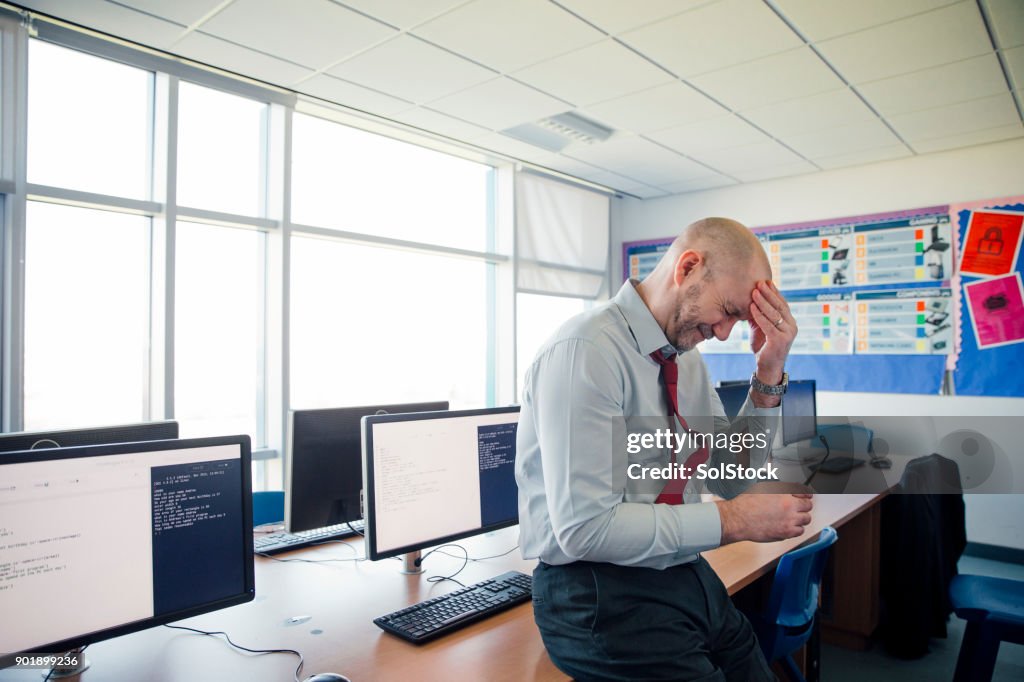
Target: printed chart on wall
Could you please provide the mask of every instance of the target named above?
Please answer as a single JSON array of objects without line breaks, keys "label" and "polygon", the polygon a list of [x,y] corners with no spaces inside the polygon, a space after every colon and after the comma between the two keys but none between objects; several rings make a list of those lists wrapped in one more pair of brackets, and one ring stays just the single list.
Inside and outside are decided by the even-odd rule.
[{"label": "printed chart on wall", "polygon": [[[956,310],[958,291],[951,282],[956,264],[953,227],[948,206],[931,206],[918,209],[777,226],[754,228],[772,267],[774,280],[789,302],[800,331],[791,351],[789,370],[792,378],[816,378],[820,390],[939,393],[948,356],[955,351],[958,335]],[[748,378],[754,365],[748,324],[737,324],[726,342],[709,341],[699,345],[716,380]],[[623,244],[623,273],[641,280],[656,264],[672,239]],[[1021,238],[1021,231],[1012,234],[1004,216],[1000,224],[1008,238]]]},{"label": "printed chart on wall", "polygon": [[953,382],[956,394],[1017,397],[1024,396],[1024,289],[1022,282],[1021,242],[1024,235],[1024,196],[951,205],[950,213],[958,230],[959,242],[962,246],[959,263],[959,285],[962,291],[958,311],[961,331],[958,354],[950,359],[950,366],[954,369]]}]

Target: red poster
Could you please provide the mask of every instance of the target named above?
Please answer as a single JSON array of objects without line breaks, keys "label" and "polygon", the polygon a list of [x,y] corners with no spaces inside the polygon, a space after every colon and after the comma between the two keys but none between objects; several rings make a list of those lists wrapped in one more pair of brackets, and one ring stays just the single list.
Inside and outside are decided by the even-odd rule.
[{"label": "red poster", "polygon": [[996,211],[972,211],[961,251],[960,273],[984,277],[1008,274],[1013,270],[1020,249],[1022,234],[1024,230],[1024,214],[1018,212]]}]

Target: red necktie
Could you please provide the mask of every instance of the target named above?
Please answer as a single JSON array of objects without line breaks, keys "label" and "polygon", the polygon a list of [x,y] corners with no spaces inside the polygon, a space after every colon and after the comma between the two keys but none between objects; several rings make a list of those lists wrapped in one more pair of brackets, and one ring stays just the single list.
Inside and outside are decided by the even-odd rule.
[{"label": "red necktie", "polygon": [[[660,367],[660,377],[664,384],[672,413],[678,420],[684,431],[689,432],[689,428],[685,420],[679,412],[677,395],[678,371],[675,355],[667,359],[659,349],[649,355]],[[673,447],[671,458],[673,467],[678,476],[668,480],[655,502],[676,505],[683,503],[683,492],[689,476],[684,473],[680,473],[674,467],[676,463],[676,453]],[[689,455],[684,467],[686,471],[692,473],[698,465],[708,461],[709,453],[705,446]]]}]

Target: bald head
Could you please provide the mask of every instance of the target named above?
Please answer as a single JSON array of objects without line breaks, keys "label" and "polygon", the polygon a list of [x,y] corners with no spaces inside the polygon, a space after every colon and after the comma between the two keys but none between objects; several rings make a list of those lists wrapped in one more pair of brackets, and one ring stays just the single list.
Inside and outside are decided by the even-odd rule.
[{"label": "bald head", "polygon": [[757,277],[770,277],[770,267],[764,251],[755,235],[744,225],[734,220],[718,217],[710,217],[696,221],[685,227],[674,241],[658,266],[672,268],[681,254],[688,250],[699,252],[703,256],[708,276],[736,269],[747,271],[754,269],[762,271]]}]

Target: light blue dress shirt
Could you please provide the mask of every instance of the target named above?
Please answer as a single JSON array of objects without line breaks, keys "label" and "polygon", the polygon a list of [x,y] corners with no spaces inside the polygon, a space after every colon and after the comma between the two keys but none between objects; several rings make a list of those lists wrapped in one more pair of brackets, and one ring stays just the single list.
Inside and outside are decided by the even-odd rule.
[{"label": "light blue dress shirt", "polygon": [[[612,301],[568,320],[542,347],[525,375],[517,440],[516,478],[519,490],[520,539],[523,556],[556,565],[582,560],[661,569],[694,560],[697,553],[721,544],[721,521],[716,503],[701,503],[702,483],[692,478],[686,486],[683,505],[654,504],[657,494],[649,482],[637,482],[625,476],[629,463],[666,464],[672,453],[659,450],[656,462],[648,451],[633,456],[626,451],[624,421],[640,416],[664,419],[663,427],[682,431],[668,416],[668,403],[656,364],[649,356],[654,350],[673,347],[631,282],[626,282]],[[697,349],[677,355],[679,408],[692,430],[708,433],[739,429],[740,417],[750,434],[761,430],[774,434],[780,410],[756,408],[748,397],[732,426],[711,383],[707,369]],[[707,480],[707,489],[726,498],[737,494],[746,483]],[[750,466],[763,467],[771,448],[752,448]],[[713,450],[708,465],[736,461],[728,451]],[[678,461],[684,463],[690,451],[682,451]]]}]

